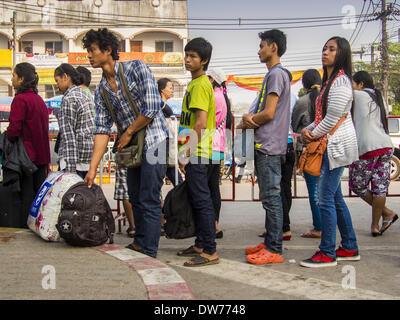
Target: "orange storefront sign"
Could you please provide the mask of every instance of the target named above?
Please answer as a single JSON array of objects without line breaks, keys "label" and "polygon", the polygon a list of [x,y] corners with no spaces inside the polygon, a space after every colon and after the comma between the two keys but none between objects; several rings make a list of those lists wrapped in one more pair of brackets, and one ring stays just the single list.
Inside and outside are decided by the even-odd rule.
[{"label": "orange storefront sign", "polygon": [[[119,61],[140,60],[147,64],[178,65],[183,65],[183,53],[179,52],[119,52]],[[68,64],[89,64],[88,54],[83,52],[81,53],[69,53],[68,58]]]}]

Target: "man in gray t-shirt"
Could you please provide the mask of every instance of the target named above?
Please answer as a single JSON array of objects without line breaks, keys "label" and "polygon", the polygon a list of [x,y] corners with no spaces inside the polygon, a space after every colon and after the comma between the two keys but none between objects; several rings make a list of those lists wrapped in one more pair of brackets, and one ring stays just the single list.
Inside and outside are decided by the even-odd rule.
[{"label": "man in gray t-shirt", "polygon": [[255,129],[255,150],[258,150],[265,154],[272,155],[285,155],[286,153],[290,120],[290,86],[289,75],[282,67],[280,62],[272,67],[265,77],[262,90],[262,97],[260,97],[260,102],[256,110],[252,113],[256,114],[262,112],[265,108],[268,95],[273,94],[277,95],[279,98],[277,103],[275,112],[272,119]]},{"label": "man in gray t-shirt", "polygon": [[238,129],[255,129],[255,166],[260,192],[260,199],[266,212],[265,227],[266,231],[264,242],[255,247],[246,248],[247,261],[254,264],[282,263],[284,259],[282,255],[282,237],[283,217],[282,202],[280,193],[281,173],[281,165],[285,160],[290,120],[290,84],[288,72],[283,69],[280,64],[280,57],[286,52],[286,37],[284,33],[278,30],[271,30],[258,34],[261,40],[259,53],[260,62],[265,63],[269,71],[264,80],[255,108],[252,113],[243,115],[242,121],[239,125]]}]

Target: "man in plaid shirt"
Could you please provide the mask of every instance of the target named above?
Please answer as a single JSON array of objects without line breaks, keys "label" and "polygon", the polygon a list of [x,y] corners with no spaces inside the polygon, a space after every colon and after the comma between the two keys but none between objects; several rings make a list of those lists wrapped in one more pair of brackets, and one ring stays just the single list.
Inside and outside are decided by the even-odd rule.
[{"label": "man in plaid shirt", "polygon": [[103,88],[107,91],[117,120],[117,125],[123,133],[120,138],[118,147],[119,151],[128,144],[135,133],[146,127],[145,140],[142,163],[139,168],[128,168],[127,180],[129,197],[133,210],[136,230],[133,243],[126,247],[153,257],[157,256],[161,227],[161,208],[160,193],[167,167],[165,163],[151,163],[147,160],[147,156],[151,157],[158,145],[162,145],[168,136],[168,131],[166,121],[161,109],[162,101],[155,81],[150,70],[143,62],[138,60],[123,62],[123,69],[129,92],[139,108],[140,113],[136,119],[130,105],[123,92],[123,88],[118,75],[119,59],[118,52],[119,42],[115,35],[104,28],[97,31],[89,30],[83,39],[83,45],[87,50],[89,60],[93,68],[103,68],[103,77],[95,93],[96,116],[95,121],[96,127],[93,154],[89,171],[85,178],[90,188],[96,175],[98,165],[107,147],[113,121],[102,95]]}]

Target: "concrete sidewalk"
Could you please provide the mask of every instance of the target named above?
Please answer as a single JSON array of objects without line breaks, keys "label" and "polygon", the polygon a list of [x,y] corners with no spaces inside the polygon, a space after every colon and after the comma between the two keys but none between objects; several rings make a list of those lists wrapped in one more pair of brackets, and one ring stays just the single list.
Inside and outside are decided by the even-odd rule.
[{"label": "concrete sidewalk", "polygon": [[[358,198],[345,199],[351,211],[362,261],[342,263],[333,268],[311,269],[300,267],[299,262],[303,259],[308,258],[318,249],[319,239],[304,239],[299,236],[311,227],[311,215],[307,199],[294,199],[291,214],[292,241],[284,242],[285,263],[271,266],[255,266],[245,262],[244,247],[256,245],[264,240],[257,236],[264,228],[264,213],[260,202],[222,202],[221,225],[225,236],[217,241],[217,248],[222,262],[218,265],[199,268],[182,267],[187,258],[178,257],[175,251],[193,244],[193,239],[177,240],[161,238],[157,260],[123,247],[133,241],[127,237],[124,226],[121,234],[115,234],[115,245],[106,245],[95,248],[76,248],[63,243],[47,243],[29,230],[17,230],[0,228],[0,280],[1,286],[0,299],[95,299],[118,300],[133,299],[143,300],[164,299],[199,299],[203,300],[232,299],[254,300],[287,299],[400,299],[400,222],[396,222],[382,237],[372,238],[369,232],[371,215],[369,207]],[[344,280],[347,274],[343,271],[345,266],[350,266],[350,271],[354,269],[354,289],[344,287]],[[116,209],[116,202],[112,199],[114,185],[103,185],[103,189],[112,207]],[[400,213],[400,202],[398,198],[388,198],[388,207]],[[163,194],[169,190],[171,186],[164,186]]]}]

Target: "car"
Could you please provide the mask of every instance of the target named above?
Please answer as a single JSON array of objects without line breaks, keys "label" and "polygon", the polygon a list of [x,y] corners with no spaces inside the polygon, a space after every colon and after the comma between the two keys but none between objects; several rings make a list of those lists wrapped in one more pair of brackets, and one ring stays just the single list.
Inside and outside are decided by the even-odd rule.
[{"label": "car", "polygon": [[391,169],[390,176],[391,180],[397,180],[400,176],[400,116],[396,116],[390,115],[388,118],[388,124],[389,134],[391,138],[394,148],[394,152],[392,158],[391,165]]}]

